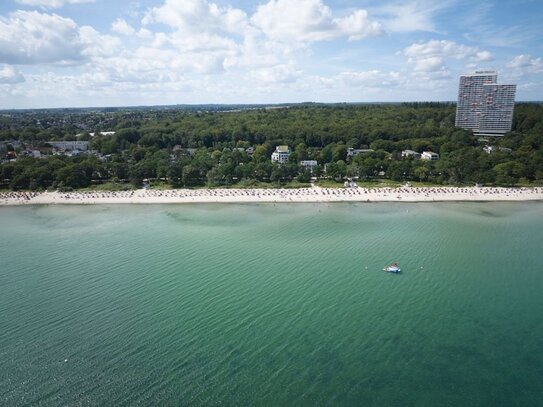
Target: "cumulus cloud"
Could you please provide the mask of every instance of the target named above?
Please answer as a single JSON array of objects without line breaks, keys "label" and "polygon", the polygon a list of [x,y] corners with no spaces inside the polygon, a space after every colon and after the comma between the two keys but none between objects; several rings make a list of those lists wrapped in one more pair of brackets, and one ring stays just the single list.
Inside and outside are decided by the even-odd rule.
[{"label": "cumulus cloud", "polygon": [[426,72],[434,72],[439,71],[445,69],[444,62],[443,58],[438,56],[433,56],[425,58],[409,58],[409,62],[413,63],[415,71]]},{"label": "cumulus cloud", "polygon": [[153,32],[145,28],[141,28],[137,30],[130,25],[127,21],[121,18],[117,18],[111,25],[111,30],[116,33],[128,37],[134,37],[138,39],[153,39]]},{"label": "cumulus cloud", "polygon": [[[142,20],[142,24],[148,27],[159,27],[163,24],[171,29],[165,32],[157,31],[153,33],[150,47],[160,50],[174,51],[178,54],[175,58],[176,64],[179,68],[208,74],[214,74],[224,71],[227,66],[230,70],[235,66],[240,66],[240,57],[243,53],[244,43],[258,36],[257,30],[249,24],[248,17],[244,11],[230,7],[220,7],[216,4],[205,0],[165,0],[162,5],[149,9]],[[129,32],[130,28],[120,19],[115,25],[114,29]]]},{"label": "cumulus cloud", "polygon": [[88,3],[92,3],[96,0],[17,0],[17,2],[24,5],[37,6],[42,6],[48,8],[60,8],[67,4],[77,4]]},{"label": "cumulus cloud", "polygon": [[[155,50],[157,60],[162,61],[165,55],[170,55],[164,61],[170,68],[213,75],[218,73],[241,74],[268,84],[273,82],[284,83],[295,81],[301,73],[295,62],[303,45],[309,42],[329,40],[341,37],[355,40],[384,33],[379,24],[369,20],[366,10],[356,10],[345,16],[336,17],[322,0],[303,0],[292,2],[281,0],[271,0],[257,8],[256,12],[250,17],[241,9],[220,6],[209,0],[166,0],[160,5],[149,9],[141,21],[143,25],[152,30],[151,39],[145,48]],[[137,30],[122,19],[117,19],[112,25],[112,31],[128,36],[138,35]]]},{"label": "cumulus cloud", "polygon": [[337,77],[349,86],[359,86],[369,88],[379,87],[378,88],[398,85],[401,78],[399,72],[385,72],[378,70],[372,70],[368,71],[351,71],[343,72]]},{"label": "cumulus cloud", "polygon": [[17,11],[10,14],[8,18],[0,17],[0,62],[5,62],[13,64],[27,64],[66,61],[75,61],[83,59],[82,52],[82,46],[77,25],[73,20],[61,17],[55,14],[43,14],[36,11]]},{"label": "cumulus cloud", "polygon": [[163,5],[150,9],[143,18],[142,23],[146,25],[157,23],[165,24],[175,29],[185,32],[215,32],[236,33],[240,34],[245,33],[250,29],[248,24],[247,15],[243,10],[230,7],[220,7],[216,4],[203,0],[166,0]]},{"label": "cumulus cloud", "polygon": [[404,54],[409,57],[418,58],[426,58],[436,56],[449,57],[459,59],[469,58],[478,61],[488,61],[492,59],[492,54],[487,51],[481,51],[477,48],[467,46],[459,44],[453,41],[443,40],[431,40],[427,42],[413,44],[404,50]]},{"label": "cumulus cloud", "polygon": [[277,66],[283,64],[292,65],[292,61],[295,59],[295,54],[300,55],[301,51],[295,46],[288,44],[256,38],[250,36],[245,38],[244,43],[239,45],[237,54],[225,58],[224,65],[227,70],[233,70],[243,68],[254,69]]},{"label": "cumulus cloud", "polygon": [[297,69],[291,64],[277,64],[279,65],[253,70],[251,73],[252,78],[257,80],[259,83],[270,84],[282,84],[295,82],[301,75],[302,71]]},{"label": "cumulus cloud", "polygon": [[543,72],[543,62],[541,57],[537,58],[532,58],[532,55],[523,54],[521,55],[515,56],[512,60],[508,62],[506,66],[509,68],[521,71],[525,71],[527,73],[534,73]]},{"label": "cumulus cloud", "polygon": [[136,32],[136,30],[126,22],[126,20],[119,18],[117,18],[112,24],[111,28],[113,31],[123,35],[134,35]]},{"label": "cumulus cloud", "polygon": [[194,34],[190,37],[182,35],[172,35],[167,41],[178,49],[183,51],[198,52],[214,52],[218,53],[223,52],[235,52],[238,46],[236,42],[230,38],[212,34],[204,33],[199,34]]},{"label": "cumulus cloud", "polygon": [[[488,51],[447,41],[431,41],[413,44],[396,54],[408,60],[412,69],[398,68],[376,69],[380,56],[359,58],[363,51],[344,50],[350,55],[339,63],[326,54],[329,76],[319,76],[317,61],[322,56],[311,53],[314,42],[335,40],[352,41],[380,35],[392,26],[395,31],[431,28],[431,8],[419,6],[431,0],[411,0],[418,5],[410,15],[421,13],[411,28],[401,25],[389,8],[388,19],[381,19],[386,13],[377,14],[381,23],[376,20],[374,10],[352,9],[341,14],[325,0],[264,0],[250,12],[228,5],[229,0],[159,0],[143,14],[141,20],[113,16],[108,36],[89,26],[78,26],[72,19],[42,11],[17,11],[0,18],[0,83],[5,91],[0,97],[8,105],[12,103],[6,95],[20,90],[33,104],[38,98],[48,104],[51,95],[63,95],[63,105],[88,99],[80,96],[92,96],[92,104],[151,103],[269,101],[274,97],[277,101],[294,100],[396,100],[411,92],[443,90],[451,81],[446,64],[456,60],[456,64],[492,60],[492,54]],[[526,56],[520,56],[510,63],[530,69],[541,65],[541,60]],[[44,69],[24,71],[25,77],[13,66],[25,64],[55,64]],[[67,0],[48,1],[40,0],[41,5],[68,4]],[[403,62],[399,61],[386,60],[393,66]],[[356,59],[356,70],[349,62]],[[4,85],[26,81],[14,86]],[[394,19],[396,26],[388,24]]]},{"label": "cumulus cloud", "polygon": [[81,63],[90,57],[107,55],[119,42],[114,37],[101,35],[90,26],[78,27],[73,20],[54,14],[41,13],[37,11],[23,11],[19,10],[10,14],[8,18],[0,16],[0,62],[11,64],[67,63]]},{"label": "cumulus cloud", "polygon": [[493,54],[488,51],[479,51],[481,52],[476,52],[476,53],[473,59],[474,60],[478,62],[485,62],[494,60]]},{"label": "cumulus cloud", "polygon": [[121,45],[121,41],[117,37],[101,34],[93,28],[89,26],[84,26],[79,29],[79,39],[82,46],[82,55],[90,59],[97,57],[107,57],[116,54]]},{"label": "cumulus cloud", "polygon": [[3,65],[5,66],[0,70],[0,84],[14,84],[24,82],[25,80],[24,76],[14,67],[9,65]]},{"label": "cumulus cloud", "polygon": [[415,70],[423,72],[436,72],[445,69],[445,59],[450,58],[460,60],[467,59],[473,62],[483,62],[492,60],[493,56],[490,52],[459,44],[453,41],[443,40],[431,40],[427,42],[413,44],[403,50],[403,55],[407,56],[409,62],[413,64]]},{"label": "cumulus cloud", "polygon": [[292,42],[307,42],[329,40],[341,37],[346,37],[352,40],[381,35],[385,32],[380,23],[369,20],[367,11],[360,9],[345,17],[334,17],[331,9],[320,0],[300,0],[296,1],[284,0],[271,0],[267,3],[259,6],[256,12],[251,18],[251,22],[260,29],[270,38],[274,40]]}]

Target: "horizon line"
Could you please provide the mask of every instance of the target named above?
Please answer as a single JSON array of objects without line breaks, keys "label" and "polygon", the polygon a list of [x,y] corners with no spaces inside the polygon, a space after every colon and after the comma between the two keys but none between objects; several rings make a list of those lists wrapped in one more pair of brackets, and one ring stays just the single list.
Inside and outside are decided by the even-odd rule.
[{"label": "horizon line", "polygon": [[[396,104],[410,104],[425,103],[448,104],[457,104],[457,100],[443,101],[419,100],[417,101],[390,101],[386,102],[382,101],[378,102],[317,102],[313,101],[295,102],[259,103],[187,103],[156,105],[109,105],[100,106],[44,107],[12,108],[0,108],[0,112],[15,111],[50,110],[81,110],[104,109],[130,109],[153,108],[188,107],[213,106],[219,107],[222,106],[256,106],[264,108],[270,106],[284,106],[282,107],[305,105],[373,105]],[[514,103],[543,103],[543,100],[519,100]]]}]

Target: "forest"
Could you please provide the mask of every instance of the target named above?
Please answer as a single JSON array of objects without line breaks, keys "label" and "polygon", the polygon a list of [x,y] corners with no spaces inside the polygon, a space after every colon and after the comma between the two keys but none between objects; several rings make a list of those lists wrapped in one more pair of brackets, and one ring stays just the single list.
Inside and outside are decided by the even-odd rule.
[{"label": "forest", "polygon": [[[276,186],[307,185],[311,179],[341,182],[347,178],[369,183],[381,180],[447,185],[471,185],[526,186],[543,184],[543,103],[516,103],[512,131],[503,137],[479,139],[470,132],[454,127],[455,103],[339,104],[332,105],[307,103],[287,106],[206,106],[149,108],[0,111],[0,188],[16,190],[73,189],[106,186],[113,188],[141,187],[144,181],[174,187],[214,187],[270,185]],[[60,140],[89,141],[89,151],[75,156],[52,150],[48,142]],[[272,163],[270,157],[277,145],[288,145],[292,151],[287,164]],[[431,151],[439,154],[439,160],[429,161],[402,157],[401,152],[407,149],[418,152]],[[318,166],[311,171],[299,165],[301,160],[317,160]],[[347,155],[349,148],[371,150],[353,157]],[[40,151],[39,157],[32,156],[31,151]]]}]

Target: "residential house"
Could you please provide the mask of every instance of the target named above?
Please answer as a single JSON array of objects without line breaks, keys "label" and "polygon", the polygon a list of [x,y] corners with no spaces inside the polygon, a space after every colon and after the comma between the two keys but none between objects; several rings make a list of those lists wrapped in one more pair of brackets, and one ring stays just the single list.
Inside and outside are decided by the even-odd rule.
[{"label": "residential house", "polygon": [[424,151],[421,156],[421,159],[424,160],[431,160],[429,161],[439,160],[439,154],[429,151]]},{"label": "residential house", "polygon": [[482,148],[487,154],[491,154],[498,151],[502,152],[511,153],[512,151],[512,150],[508,148],[494,146],[488,145]]},{"label": "residential house", "polygon": [[361,154],[374,152],[374,150],[372,149],[360,149],[348,148],[347,151],[347,158],[349,159]]},{"label": "residential house", "polygon": [[301,161],[300,162],[301,167],[302,166],[304,170],[310,170],[311,174],[318,165],[317,161],[315,160],[303,160]]},{"label": "residential house", "polygon": [[403,150],[401,153],[401,157],[404,158],[420,159],[421,158],[421,154],[415,151],[411,150]]},{"label": "residential house", "polygon": [[50,145],[54,148],[58,150],[63,150],[65,151],[70,150],[70,151],[74,150],[87,151],[89,146],[89,141],[49,141],[46,143]]},{"label": "residential house", "polygon": [[282,164],[287,163],[288,161],[289,156],[291,153],[290,147],[286,145],[281,145],[277,146],[275,151],[273,152],[271,157],[271,161],[275,163]]}]

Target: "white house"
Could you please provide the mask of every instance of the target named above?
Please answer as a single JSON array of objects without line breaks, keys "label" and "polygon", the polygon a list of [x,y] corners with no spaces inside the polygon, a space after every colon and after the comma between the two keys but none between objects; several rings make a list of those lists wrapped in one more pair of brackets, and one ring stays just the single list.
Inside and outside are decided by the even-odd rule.
[{"label": "white house", "polygon": [[488,146],[483,147],[483,150],[489,154],[491,154],[498,151],[510,153],[512,150],[508,148],[493,146],[488,145]]},{"label": "white house", "polygon": [[411,150],[403,150],[401,154],[402,158],[408,158],[419,159],[421,158],[421,154],[415,151]]},{"label": "white house", "polygon": [[302,166],[304,170],[310,170],[312,173],[318,164],[316,160],[302,160],[304,161],[300,161],[300,165]]},{"label": "white house", "polygon": [[431,160],[429,161],[438,160],[439,158],[439,154],[429,151],[424,151],[421,156],[421,159],[424,160]]},{"label": "white house", "polygon": [[348,148],[347,151],[347,157],[350,158],[354,157],[361,154],[374,152],[374,150],[372,149],[360,149]]},{"label": "white house", "polygon": [[275,151],[273,152],[271,157],[271,161],[275,163],[283,164],[288,162],[288,158],[291,153],[289,146],[285,145],[280,145],[278,146],[277,146]]},{"label": "white house", "polygon": [[[101,131],[103,132],[98,132],[98,134],[105,136],[110,136],[115,134],[115,131]],[[97,133],[93,132],[88,134],[92,137],[95,137]],[[82,134],[83,133],[76,135],[78,136]]]},{"label": "white house", "polygon": [[49,141],[46,143],[57,149],[64,150],[74,150],[87,151],[89,146],[89,141]]}]

